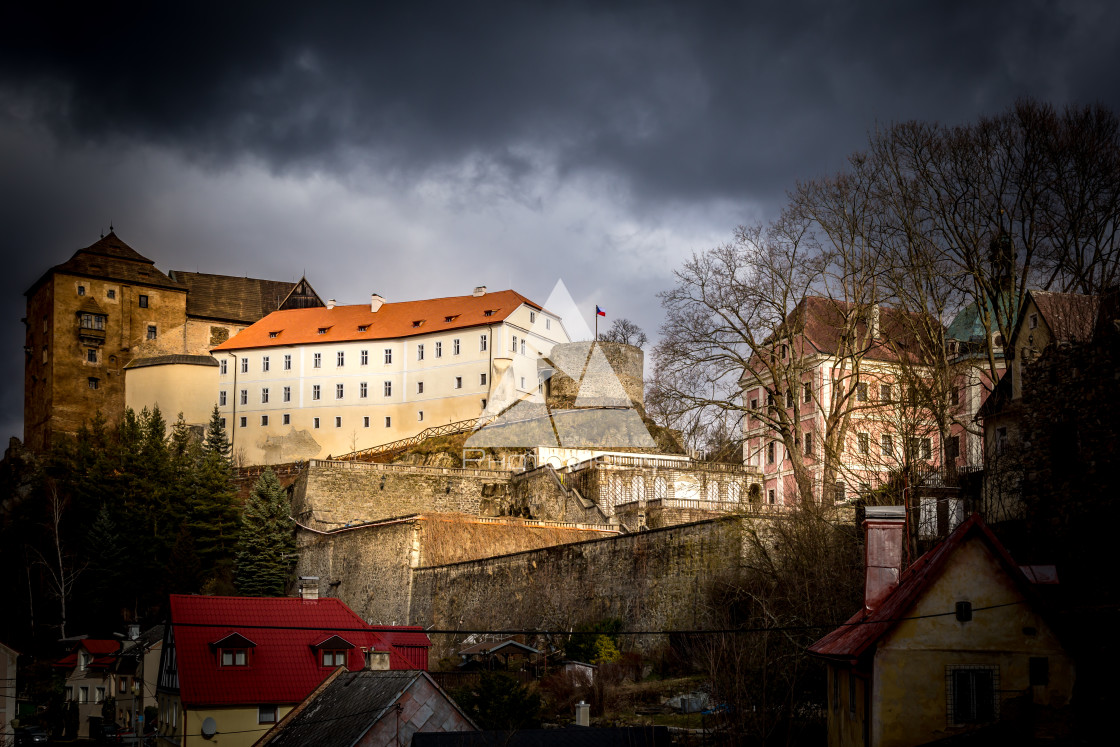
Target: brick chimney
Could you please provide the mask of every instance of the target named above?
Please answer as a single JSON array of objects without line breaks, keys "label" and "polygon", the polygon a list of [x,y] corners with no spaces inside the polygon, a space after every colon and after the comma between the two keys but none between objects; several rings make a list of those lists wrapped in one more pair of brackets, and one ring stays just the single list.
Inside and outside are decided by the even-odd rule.
[{"label": "brick chimney", "polygon": [[316,601],[319,597],[319,578],[314,576],[301,576],[299,579],[299,597],[305,601]]},{"label": "brick chimney", "polygon": [[390,651],[385,651],[370,650],[365,654],[366,662],[366,669],[373,671],[386,671],[390,670]]},{"label": "brick chimney", "polygon": [[485,295],[487,291],[487,286],[478,286],[475,287],[472,295],[475,297],[481,297]]},{"label": "brick chimney", "polygon": [[905,506],[871,506],[866,509],[864,525],[866,538],[865,547],[865,606],[868,611],[874,611],[898,587],[901,571],[905,521]]},{"label": "brick chimney", "polygon": [[384,303],[384,298],[380,294],[374,293],[371,296],[371,312],[376,313],[381,307]]}]

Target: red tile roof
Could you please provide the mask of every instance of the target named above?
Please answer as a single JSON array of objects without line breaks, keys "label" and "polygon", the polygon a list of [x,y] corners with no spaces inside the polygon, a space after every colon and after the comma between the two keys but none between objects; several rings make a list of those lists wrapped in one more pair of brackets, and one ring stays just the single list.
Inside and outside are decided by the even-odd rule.
[{"label": "red tile roof", "polygon": [[[368,304],[275,311],[213,350],[219,351],[330,342],[393,339],[487,325],[503,321],[523,303],[542,311],[541,306],[512,290],[491,292],[480,296],[460,296],[407,302],[385,303],[375,313]],[[491,310],[492,316],[484,315]]]},{"label": "red tile roof", "polygon": [[[340,600],[329,597],[307,602],[299,598],[210,597],[203,596],[171,595],[171,616],[181,698],[186,705],[287,704],[300,702],[333,671],[335,667],[322,667],[319,652],[311,647],[335,634],[355,645],[348,653],[347,668],[358,671],[364,664],[362,648],[390,652],[390,668],[397,671],[412,668],[406,658]],[[218,653],[210,645],[237,632],[257,644],[248,652],[248,665],[243,667],[220,667]]]},{"label": "red tile roof", "polygon": [[1100,301],[1100,297],[1091,295],[1056,293],[1039,291],[1030,291],[1030,295],[1043,317],[1055,342],[1084,342],[1091,338],[1096,323]]},{"label": "red tile roof", "polygon": [[842,625],[809,646],[809,652],[822,657],[854,661],[864,654],[902,618],[906,617],[921,597],[939,577],[953,553],[971,538],[976,537],[987,543],[1005,571],[1017,584],[1028,599],[1035,597],[1028,581],[1006,550],[977,513],[962,524],[942,542],[913,563],[902,575],[898,587],[874,610],[870,612],[863,608]]},{"label": "red tile roof", "polygon": [[121,641],[113,639],[83,639],[74,645],[69,654],[55,661],[52,666],[59,668],[72,669],[78,665],[78,652],[83,649],[93,657],[90,663],[90,667],[98,667],[113,663],[115,655],[121,648]]}]

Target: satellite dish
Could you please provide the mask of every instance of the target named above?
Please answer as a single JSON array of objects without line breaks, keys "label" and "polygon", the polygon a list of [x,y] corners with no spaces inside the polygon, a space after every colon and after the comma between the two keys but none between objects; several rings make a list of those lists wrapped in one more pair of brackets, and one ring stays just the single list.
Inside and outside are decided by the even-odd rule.
[{"label": "satellite dish", "polygon": [[207,717],[203,722],[201,726],[201,733],[202,737],[209,740],[217,733],[216,720],[211,717]]}]

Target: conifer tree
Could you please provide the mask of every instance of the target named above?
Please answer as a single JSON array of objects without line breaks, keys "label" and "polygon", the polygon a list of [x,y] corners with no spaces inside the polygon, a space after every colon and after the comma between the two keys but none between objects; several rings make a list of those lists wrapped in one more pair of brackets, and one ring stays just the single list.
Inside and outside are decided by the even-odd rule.
[{"label": "conifer tree", "polygon": [[237,556],[237,586],[240,593],[251,596],[281,596],[285,594],[295,562],[295,525],[291,518],[287,493],[272,469],[266,469],[254,486],[242,513],[241,530]]},{"label": "conifer tree", "polygon": [[204,451],[196,472],[190,501],[188,526],[195,540],[195,547],[200,563],[205,588],[214,593],[231,592],[235,550],[238,537],[238,519],[237,496],[232,483],[229,463],[216,451]]},{"label": "conifer tree", "polygon": [[218,407],[215,403],[205,437],[203,447],[205,452],[216,454],[228,462],[231,456],[232,446],[226,434]]}]

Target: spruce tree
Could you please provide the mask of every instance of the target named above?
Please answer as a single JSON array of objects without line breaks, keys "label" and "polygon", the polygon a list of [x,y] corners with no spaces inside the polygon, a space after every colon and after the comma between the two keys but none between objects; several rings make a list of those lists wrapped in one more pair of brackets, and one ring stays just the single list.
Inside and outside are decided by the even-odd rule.
[{"label": "spruce tree", "polygon": [[189,509],[188,527],[195,540],[195,547],[200,563],[205,590],[215,593],[226,593],[232,590],[234,555],[238,538],[238,517],[237,494],[232,481],[229,463],[214,450],[203,453],[195,475]]},{"label": "spruce tree", "polygon": [[295,562],[295,525],[291,518],[287,492],[271,469],[266,469],[254,486],[242,514],[240,539],[238,543],[236,584],[239,592],[249,596],[283,596],[286,592]]},{"label": "spruce tree", "polygon": [[229,462],[233,446],[227,438],[218,407],[215,403],[205,437],[203,447],[205,452],[216,454],[221,457],[224,461]]}]

